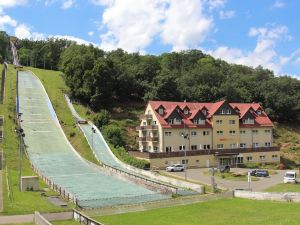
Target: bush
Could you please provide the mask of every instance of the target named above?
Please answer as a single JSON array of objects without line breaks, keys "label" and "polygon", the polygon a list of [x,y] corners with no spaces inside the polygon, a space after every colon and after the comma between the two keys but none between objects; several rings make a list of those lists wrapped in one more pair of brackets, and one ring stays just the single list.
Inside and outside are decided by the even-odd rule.
[{"label": "bush", "polygon": [[111,148],[113,152],[116,156],[118,158],[122,161],[128,164],[141,169],[145,169],[150,168],[150,164],[149,162],[145,160],[137,159],[134,157],[129,155],[126,151],[124,147],[117,147],[111,146]]},{"label": "bush", "polygon": [[109,112],[106,110],[101,110],[99,113],[95,114],[94,118],[93,116],[93,121],[96,126],[100,129],[104,126],[108,124],[110,120],[111,117]]},{"label": "bush", "polygon": [[121,130],[119,126],[115,124],[111,124],[103,127],[103,134],[106,140],[107,139],[112,145],[113,143],[114,147],[118,146],[122,146],[124,145],[124,141],[122,137]]}]

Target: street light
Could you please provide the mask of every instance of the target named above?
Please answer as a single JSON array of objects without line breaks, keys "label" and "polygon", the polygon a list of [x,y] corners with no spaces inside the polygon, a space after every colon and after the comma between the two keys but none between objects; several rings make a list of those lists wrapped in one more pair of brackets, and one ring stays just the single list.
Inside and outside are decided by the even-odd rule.
[{"label": "street light", "polygon": [[[186,139],[190,140],[189,138],[189,134],[184,131],[184,133],[181,134],[181,135],[184,139],[184,156],[185,160],[184,158],[185,164],[185,180],[187,180],[187,166],[186,151]],[[185,124],[184,126],[184,130],[185,130]]]},{"label": "street light", "polygon": [[22,150],[23,146],[23,139],[25,136],[24,131],[21,127],[21,121],[22,123],[21,117],[22,113],[18,113],[18,129],[17,127],[16,131],[19,137],[19,158],[18,167],[19,183],[19,191],[23,190],[22,189],[21,184],[22,168],[22,162],[23,148]]},{"label": "street light", "polygon": [[93,127],[91,127],[92,133],[92,149],[94,149],[94,137],[93,139],[94,134],[96,131],[97,130]]}]

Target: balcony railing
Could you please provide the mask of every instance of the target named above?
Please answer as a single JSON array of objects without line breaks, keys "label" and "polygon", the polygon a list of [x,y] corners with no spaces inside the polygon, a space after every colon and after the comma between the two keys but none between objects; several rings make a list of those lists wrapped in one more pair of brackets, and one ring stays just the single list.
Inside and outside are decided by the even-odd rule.
[{"label": "balcony railing", "polygon": [[244,153],[259,152],[263,152],[280,151],[280,147],[261,147],[259,148],[246,148],[226,149],[221,149],[201,150],[191,150],[193,151],[187,150],[186,152],[183,150],[178,151],[168,152],[149,153],[150,160],[152,158],[160,158],[179,157],[184,157],[186,153],[186,156],[208,155],[214,155],[216,156],[224,154],[235,154]]},{"label": "balcony railing", "polygon": [[146,114],[142,116],[142,119],[151,120],[152,120],[153,116],[150,114]]},{"label": "balcony railing", "polygon": [[142,130],[157,130],[158,128],[158,126],[156,125],[148,125],[146,126],[137,126],[136,129],[137,131]]},{"label": "balcony railing", "polygon": [[140,137],[139,136],[138,141],[142,142],[146,142],[149,141],[150,143],[150,141],[154,142],[158,142],[159,138],[157,137],[152,137],[146,136],[148,137]]}]

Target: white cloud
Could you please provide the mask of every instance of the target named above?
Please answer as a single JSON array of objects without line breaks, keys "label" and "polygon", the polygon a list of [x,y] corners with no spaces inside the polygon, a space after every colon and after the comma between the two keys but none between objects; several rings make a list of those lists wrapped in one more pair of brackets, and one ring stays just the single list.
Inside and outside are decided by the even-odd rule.
[{"label": "white cloud", "polygon": [[75,0],[65,0],[64,2],[63,0],[62,8],[64,9],[68,9],[74,5],[75,4]]},{"label": "white cloud", "polygon": [[213,27],[213,20],[208,16],[204,15],[204,6],[202,2],[198,0],[183,0],[179,1],[171,1],[169,6],[165,13],[165,22],[163,23],[162,32],[161,36],[164,43],[172,45],[174,51],[183,50],[189,48],[196,48],[199,43],[203,42],[206,37]]},{"label": "white cloud", "polygon": [[142,1],[130,0],[121,0],[109,1],[101,1],[102,4],[106,4],[106,8],[103,14],[102,26],[106,26],[108,31],[100,36],[101,40],[100,47],[107,50],[118,48],[122,48],[130,52],[142,50],[152,42],[153,38],[161,29],[160,21],[164,18],[164,11],[165,3],[161,0],[146,0]]},{"label": "white cloud", "polygon": [[201,0],[145,0],[141,1],[129,0],[90,0],[93,4],[102,5],[105,7],[100,28],[106,32],[100,36],[101,42],[100,47],[106,50],[110,50],[118,48],[122,48],[130,52],[139,51],[144,51],[146,47],[152,43],[155,38],[160,38],[163,43],[171,45],[173,50],[180,50],[197,47],[202,42],[203,42],[214,26],[212,17],[204,13],[208,7],[218,7],[226,1],[217,0],[213,1]]},{"label": "white cloud", "polygon": [[251,37],[257,37],[256,47],[251,51],[244,51],[238,48],[232,48],[225,46],[219,46],[216,50],[212,51],[207,51],[212,55],[219,58],[223,59],[231,63],[243,64],[244,65],[256,67],[260,65],[272,70],[276,73],[280,72],[282,67],[291,61],[295,56],[297,52],[292,53],[291,55],[286,57],[278,55],[276,51],[276,47],[279,42],[284,40],[288,41],[292,38],[288,34],[288,27],[280,25],[276,26],[272,25],[271,27],[266,27],[254,28],[256,27],[250,29],[248,35]]},{"label": "white cloud", "polygon": [[19,5],[23,5],[27,3],[27,0],[1,0],[0,3],[0,8],[13,7]]},{"label": "white cloud", "polygon": [[208,0],[209,11],[210,10],[214,10],[212,9],[220,8],[224,6],[226,2],[226,0]]},{"label": "white cloud", "polygon": [[93,33],[95,32],[92,31],[88,32],[89,37],[90,36],[93,36],[95,34]]},{"label": "white cloud", "polygon": [[65,39],[76,42],[78,44],[88,45],[92,44],[92,45],[96,46],[98,45],[92,42],[87,41],[83,39],[77,37],[66,35],[49,35],[48,38],[63,39]]},{"label": "white cloud", "polygon": [[271,6],[274,8],[283,8],[285,5],[285,3],[279,0],[275,0],[277,1]]},{"label": "white cloud", "polygon": [[11,18],[10,16],[6,15],[1,15],[0,13],[0,30],[5,30],[6,25],[14,27],[17,25],[17,21]]},{"label": "white cloud", "polygon": [[30,27],[26,26],[28,25],[23,24],[19,24],[15,29],[15,36],[19,38],[20,39],[25,39],[40,40],[45,39],[45,35],[41,33],[36,32],[32,32],[30,28]]},{"label": "white cloud", "polygon": [[221,19],[229,19],[234,17],[236,13],[234,13],[236,12],[232,10],[228,11],[223,11],[222,9],[219,13],[220,20]]}]

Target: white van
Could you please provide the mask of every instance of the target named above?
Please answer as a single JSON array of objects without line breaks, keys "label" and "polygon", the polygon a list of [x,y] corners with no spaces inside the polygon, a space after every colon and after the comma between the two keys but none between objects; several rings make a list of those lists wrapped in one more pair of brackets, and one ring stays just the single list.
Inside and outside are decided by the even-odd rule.
[{"label": "white van", "polygon": [[296,172],[290,171],[286,172],[286,173],[283,180],[284,183],[295,183],[297,182],[296,177]]}]

